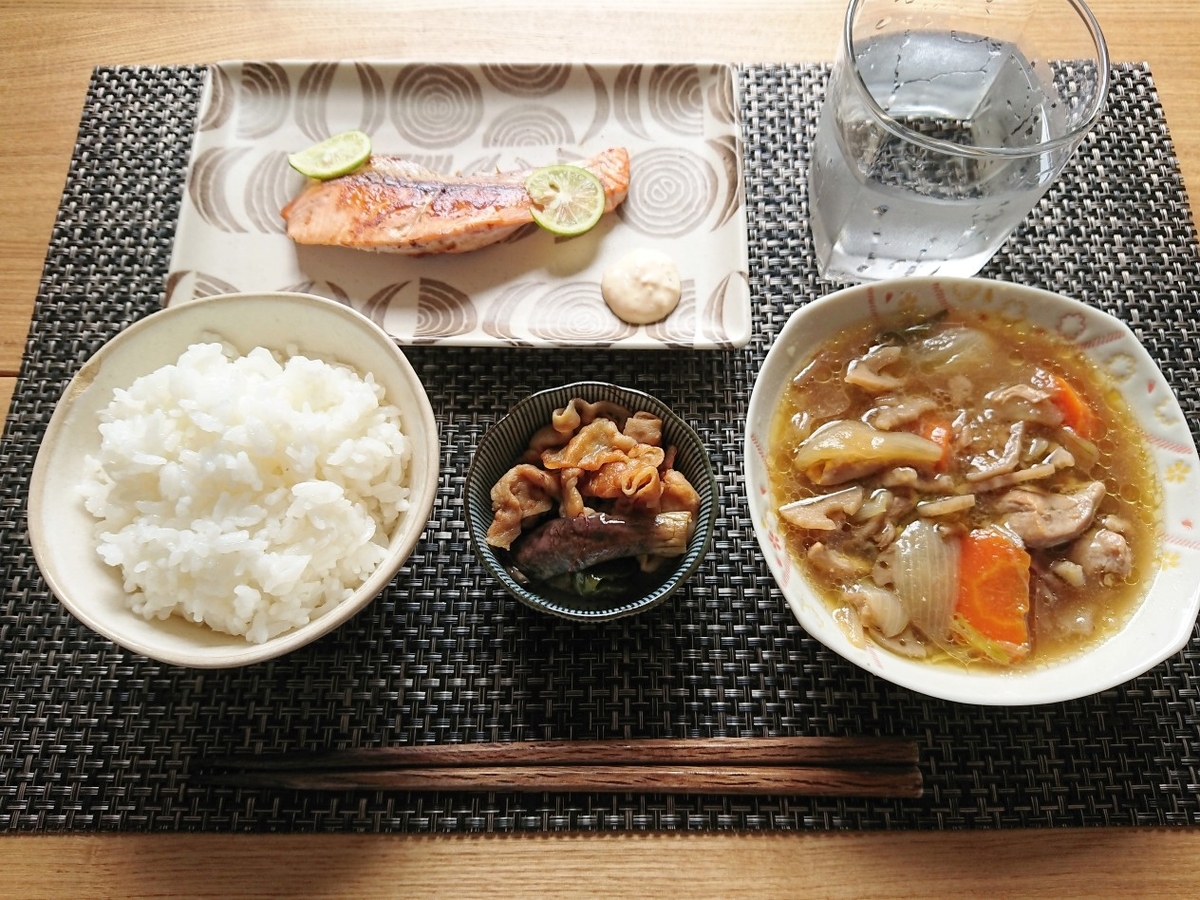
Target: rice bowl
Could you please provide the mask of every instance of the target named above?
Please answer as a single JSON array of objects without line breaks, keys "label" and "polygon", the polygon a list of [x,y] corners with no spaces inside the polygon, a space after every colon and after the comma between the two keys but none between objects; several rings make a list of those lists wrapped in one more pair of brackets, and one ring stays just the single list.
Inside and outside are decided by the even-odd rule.
[{"label": "rice bowl", "polygon": [[121,569],[132,610],[150,620],[175,614],[257,643],[304,624],[346,599],[385,558],[387,535],[408,507],[407,467],[412,453],[396,408],[385,403],[383,388],[349,368],[296,354],[280,358],[260,346],[244,356],[216,341],[191,345],[176,362],[136,379],[127,389],[118,389],[100,417],[101,452],[89,458],[82,485],[86,507],[98,520],[98,552],[107,564]]},{"label": "rice bowl", "polygon": [[432,409],[416,375],[395,343],[367,318],[336,302],[305,295],[267,294],[207,298],[153,314],[110,341],[76,374],[55,411],[34,465],[29,512],[30,538],[40,570],[56,595],[77,618],[122,646],[161,661],[204,667],[239,665],[277,656],[332,630],[370,602],[397,572],[425,529],[437,482],[438,444]]}]

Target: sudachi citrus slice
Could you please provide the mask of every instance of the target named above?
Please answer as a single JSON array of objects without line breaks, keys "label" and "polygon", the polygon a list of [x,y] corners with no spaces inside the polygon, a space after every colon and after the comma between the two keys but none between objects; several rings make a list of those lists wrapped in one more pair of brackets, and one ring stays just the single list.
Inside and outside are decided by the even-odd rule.
[{"label": "sudachi citrus slice", "polygon": [[361,131],[353,130],[335,135],[302,151],[288,155],[288,161],[292,168],[310,178],[325,180],[349,173],[366,161],[371,155],[371,138]]},{"label": "sudachi citrus slice", "polygon": [[557,164],[540,168],[531,173],[524,184],[533,202],[531,210],[534,219],[540,226],[557,235],[570,236],[581,234],[592,228],[604,213],[606,200],[603,185],[597,176],[582,167],[564,164]]}]

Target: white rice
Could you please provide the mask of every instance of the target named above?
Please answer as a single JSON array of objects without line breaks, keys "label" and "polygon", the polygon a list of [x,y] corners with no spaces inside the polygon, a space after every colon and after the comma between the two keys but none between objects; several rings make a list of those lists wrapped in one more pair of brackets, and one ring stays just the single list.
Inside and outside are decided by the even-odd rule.
[{"label": "white rice", "polygon": [[99,454],[89,458],[82,489],[87,510],[98,518],[98,552],[106,564],[121,568],[130,608],[147,619],[164,619],[175,614],[258,644],[308,622],[348,597],[383,560],[389,536],[410,503],[407,476],[411,450],[396,408],[386,404],[382,386],[348,368],[290,353],[277,357],[260,347],[243,356],[218,342],[193,344],[178,360],[117,391],[101,417]]}]

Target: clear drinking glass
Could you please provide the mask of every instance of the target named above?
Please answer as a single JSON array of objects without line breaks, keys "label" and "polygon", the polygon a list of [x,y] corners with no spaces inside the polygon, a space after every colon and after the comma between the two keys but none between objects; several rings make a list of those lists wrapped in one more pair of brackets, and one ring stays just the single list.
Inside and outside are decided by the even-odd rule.
[{"label": "clear drinking glass", "polygon": [[812,150],[809,205],[819,271],[828,278],[863,281],[908,275],[971,275],[976,274],[1045,193],[1103,110],[1109,86],[1109,60],[1104,38],[1092,13],[1081,0],[851,0]]}]

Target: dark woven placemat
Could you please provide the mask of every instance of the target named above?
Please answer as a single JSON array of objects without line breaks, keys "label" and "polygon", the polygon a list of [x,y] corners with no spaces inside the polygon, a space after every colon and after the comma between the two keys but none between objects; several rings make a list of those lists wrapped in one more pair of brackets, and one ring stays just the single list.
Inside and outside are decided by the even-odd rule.
[{"label": "dark woven placemat", "polygon": [[[1198,643],[1127,685],[1084,700],[1036,708],[977,708],[930,699],[868,676],[817,645],[800,630],[767,573],[754,541],[742,483],[741,426],[754,373],[790,311],[829,290],[812,265],[805,190],[806,156],[826,75],[824,67],[754,67],[743,71],[754,339],[745,351],[636,353],[417,348],[409,351],[441,422],[443,475],[430,525],[410,562],[373,606],[327,638],[275,662],[224,672],[162,666],[117,648],[71,619],[46,590],[28,546],[23,510],[34,454],[61,389],[84,360],[123,327],[160,305],[204,69],[200,67],[98,69],[88,92],[79,137],[45,265],[21,375],[0,450],[0,539],[4,592],[0,607],[0,828],[11,830],[260,830],[454,832],[575,830],[860,829],[1195,823],[1200,817],[1200,715],[1197,710]],[[686,592],[650,614],[608,626],[581,629],[525,610],[492,585],[470,554],[460,489],[469,455],[482,432],[520,396],[562,379],[563,372],[627,383],[656,394],[693,422],[712,452],[722,501],[716,545]],[[196,764],[206,755],[428,742],[776,735],[906,734],[920,739],[927,792],[921,801],[853,801],[705,796],[330,794],[209,788],[195,783]],[[1200,278],[1194,229],[1150,73],[1142,66],[1118,67],[1108,113],[1062,180],[983,274],[1069,293],[1120,316],[1132,325],[1172,383],[1195,431],[1200,415],[1197,319]]]}]

